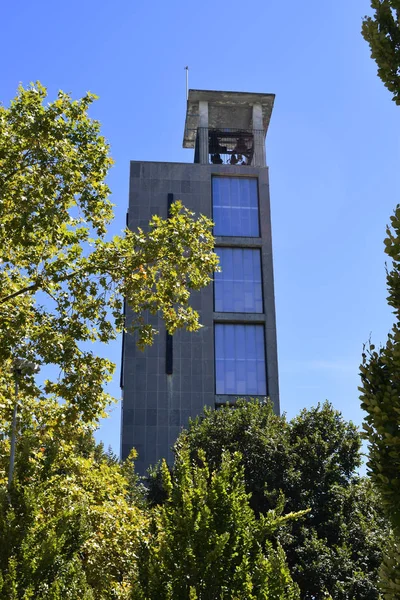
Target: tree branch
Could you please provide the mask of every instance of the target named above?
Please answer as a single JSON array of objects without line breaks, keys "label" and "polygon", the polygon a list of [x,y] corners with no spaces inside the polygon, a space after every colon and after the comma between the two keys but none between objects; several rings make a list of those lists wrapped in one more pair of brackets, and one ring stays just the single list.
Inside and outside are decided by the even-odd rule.
[{"label": "tree branch", "polygon": [[[32,284],[1,298],[0,299],[0,305],[20,295],[41,289],[45,290],[46,275],[39,275],[39,280]],[[55,283],[68,281],[77,275],[83,270],[88,268],[88,264],[68,274],[62,276],[58,276],[54,279]],[[169,255],[167,254],[156,258],[152,261],[143,261],[142,266],[143,266],[148,268],[169,257]],[[114,281],[114,273],[107,272],[107,266],[104,265],[103,275],[108,275]],[[136,271],[140,271],[140,267],[136,267]]]},{"label": "tree branch", "polygon": [[[24,294],[28,292],[35,291],[42,288],[46,292],[44,283],[46,282],[45,276],[41,275],[40,278],[41,281],[38,281],[32,284],[14,292],[0,299],[0,305],[20,295]],[[74,277],[81,271],[85,268],[83,267],[73,272],[57,278],[56,283],[70,280]]]},{"label": "tree branch", "polygon": [[26,287],[16,291],[2,298],[0,298],[0,304],[2,304],[20,295],[28,292],[37,290],[39,288],[39,284],[38,283],[34,283],[29,286],[26,286]]}]

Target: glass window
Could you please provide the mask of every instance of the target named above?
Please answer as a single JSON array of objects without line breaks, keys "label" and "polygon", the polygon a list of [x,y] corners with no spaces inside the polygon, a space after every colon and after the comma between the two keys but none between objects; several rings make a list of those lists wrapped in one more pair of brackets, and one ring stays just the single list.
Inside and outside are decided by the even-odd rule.
[{"label": "glass window", "polygon": [[233,177],[213,177],[213,219],[215,223],[214,234],[218,236],[234,236],[255,237],[259,237],[259,221],[258,198],[257,179],[253,178]]},{"label": "glass window", "polygon": [[216,394],[245,395],[266,395],[266,376],[264,342],[264,325],[215,324]]},{"label": "glass window", "polygon": [[219,256],[220,260],[221,272],[215,272],[215,279],[214,287],[215,295],[215,311],[222,312],[263,313],[261,277],[261,263],[260,250],[256,249],[232,248],[216,248],[216,252]]}]

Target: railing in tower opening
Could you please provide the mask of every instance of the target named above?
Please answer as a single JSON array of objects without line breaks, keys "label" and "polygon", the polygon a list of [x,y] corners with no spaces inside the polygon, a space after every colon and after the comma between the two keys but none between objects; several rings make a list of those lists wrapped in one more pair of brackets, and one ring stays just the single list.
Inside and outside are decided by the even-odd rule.
[{"label": "railing in tower opening", "polygon": [[198,127],[197,131],[194,158],[195,163],[203,162],[201,159],[201,144],[208,140],[208,164],[242,165],[247,166],[254,164],[254,158],[256,150],[264,147],[265,130],[222,128],[215,129]]}]

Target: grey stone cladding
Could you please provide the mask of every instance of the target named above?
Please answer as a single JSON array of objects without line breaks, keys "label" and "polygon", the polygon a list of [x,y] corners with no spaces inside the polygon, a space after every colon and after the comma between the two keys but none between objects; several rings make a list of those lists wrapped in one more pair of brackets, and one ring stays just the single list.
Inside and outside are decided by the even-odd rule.
[{"label": "grey stone cladding", "polygon": [[[265,346],[268,394],[274,404],[275,410],[279,414],[279,397],[272,250],[268,172],[268,167],[262,167],[132,161],[130,171],[130,182],[128,224],[131,229],[138,227],[147,228],[150,217],[154,214],[168,218],[168,194],[173,194],[174,200],[180,200],[189,209],[212,218],[212,175],[257,177],[258,181],[261,238],[216,237],[216,246],[261,248],[264,307],[264,314],[214,313],[213,285],[193,294],[191,304],[200,313],[202,329],[195,333],[179,331],[173,336],[173,373],[166,375],[166,331],[158,317],[151,317],[151,321],[160,331],[153,346],[143,352],[136,348],[134,336],[128,334],[124,338],[122,365],[123,405],[122,412],[121,455],[125,459],[133,446],[138,451],[137,472],[144,475],[148,467],[164,457],[171,464],[173,457],[171,449],[180,431],[187,426],[189,418],[202,414],[204,406],[215,407],[228,401],[235,402],[235,396],[215,396],[214,352],[214,322],[243,323],[263,323],[265,328]],[[126,318],[129,324],[130,315],[128,309]]]}]

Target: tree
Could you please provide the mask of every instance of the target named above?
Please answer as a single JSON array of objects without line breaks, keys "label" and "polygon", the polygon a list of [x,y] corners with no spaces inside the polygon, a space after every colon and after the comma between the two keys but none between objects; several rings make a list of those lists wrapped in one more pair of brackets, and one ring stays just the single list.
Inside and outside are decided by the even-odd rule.
[{"label": "tree", "polygon": [[[347,422],[328,403],[309,410],[302,411],[299,416],[290,421],[274,414],[272,407],[267,403],[238,401],[234,408],[227,406],[216,411],[207,409],[204,415],[191,422],[183,440],[188,444],[193,457],[202,448],[212,470],[219,467],[225,452],[240,452],[247,493],[251,493],[250,504],[257,515],[262,516],[275,507],[281,493],[286,499],[285,510],[292,511],[312,509],[303,519],[289,523],[287,528],[278,533],[277,537],[285,551],[293,579],[299,585],[302,599],[323,599],[329,594],[334,600],[359,599],[376,599],[380,596],[377,587],[377,573],[381,560],[381,549],[388,532],[388,525],[381,512],[378,500],[369,481],[356,475],[356,470],[360,464],[360,436],[355,426]],[[157,473],[153,473],[150,494],[157,486]],[[181,440],[177,438],[176,453],[180,448]]]},{"label": "tree", "polygon": [[[129,599],[131,590],[130,581],[135,565],[135,558],[140,539],[143,544],[148,521],[131,460],[122,465],[93,442],[92,427],[77,422],[72,430],[62,416],[63,407],[55,401],[41,401],[34,418],[24,406],[21,415],[21,429],[14,481],[9,494],[4,483],[0,488],[0,596],[6,600],[37,598],[43,600],[83,600]],[[0,466],[4,469],[8,463],[4,439],[0,446]]]},{"label": "tree", "polygon": [[371,51],[371,57],[376,61],[378,68],[378,75],[384,84],[392,94],[394,102],[399,105],[400,103],[400,4],[399,0],[371,0],[371,6],[374,10],[374,17],[365,17],[363,21],[362,30],[362,34],[365,40],[369,43]]},{"label": "tree", "polygon": [[391,259],[392,269],[387,272],[388,302],[393,309],[395,321],[385,346],[378,349],[371,343],[365,350],[361,367],[361,406],[367,413],[364,423],[364,435],[369,444],[368,473],[379,492],[383,507],[393,528],[393,540],[388,546],[381,573],[381,582],[386,598],[397,598],[400,593],[400,419],[400,249],[400,206],[397,207],[391,219],[391,228],[388,227],[385,242],[385,251]]},{"label": "tree", "polygon": [[292,581],[281,546],[272,542],[272,533],[291,519],[302,517],[303,513],[280,516],[280,510],[272,510],[257,520],[248,502],[250,496],[245,492],[244,473],[239,454],[222,453],[219,469],[209,469],[204,452],[200,451],[191,459],[185,440],[181,438],[172,477],[164,461],[161,465],[160,471],[167,497],[164,505],[153,508],[150,530],[150,539],[140,545],[139,556],[138,577],[133,587],[135,599],[170,600],[220,599],[255,600],[287,600],[299,598],[298,588]]},{"label": "tree", "polygon": [[[20,87],[9,108],[0,106],[0,427],[0,578],[1,598],[91,599],[128,598],[138,536],[147,527],[135,475],[129,463],[123,466],[94,447],[91,434],[110,399],[103,389],[115,365],[90,351],[90,342],[109,342],[124,328],[123,297],[133,314],[132,330],[137,332],[140,347],[151,343],[156,332],[146,321],[146,313],[160,312],[170,333],[183,326],[192,331],[200,327],[197,313],[189,305],[190,292],[208,284],[217,264],[210,221],[201,215],[197,219],[178,202],[173,205],[168,221],[154,215],[147,231],[126,231],[108,241],[106,228],[114,215],[105,178],[112,164],[107,143],[100,133],[100,125],[87,115],[94,97],[91,93],[76,101],[61,91],[55,101],[47,102],[46,90],[39,83],[26,89]],[[13,362],[16,356],[53,367],[52,376],[40,386],[31,374],[19,379],[20,403],[15,473],[11,489],[6,488],[10,451],[8,435],[13,405]]]},{"label": "tree", "polygon": [[[400,328],[399,243],[400,205],[397,206],[391,220],[391,228],[387,227],[387,237],[385,241],[385,251],[392,260],[392,270],[387,273],[387,284],[389,292],[388,303],[393,309],[395,320],[392,330],[384,347],[376,350],[374,344],[369,344],[365,350],[360,370],[361,378],[361,406],[367,413],[364,424],[364,437],[369,443],[369,459],[368,463],[369,475],[379,491],[384,508],[393,528],[393,535],[387,546],[380,573],[380,583],[385,599],[390,600],[400,597],[400,480],[399,476],[400,462],[400,445],[399,356]],[[371,5],[375,12],[373,17],[366,17],[363,23],[362,34],[371,47],[371,55],[378,65],[378,75],[392,94],[396,104],[400,105],[400,2],[396,0],[371,0]]]},{"label": "tree", "polygon": [[[282,516],[283,502],[260,519],[256,519],[244,486],[244,475],[239,455],[224,454],[220,468],[211,471],[201,451],[194,462],[190,459],[189,451],[182,446],[173,478],[164,464],[161,471],[168,499],[163,506],[148,507],[133,468],[133,456],[123,464],[93,442],[92,427],[81,421],[72,431],[62,415],[63,407],[46,399],[34,419],[27,409],[21,412],[21,434],[14,481],[9,498],[4,485],[0,487],[0,597],[6,600],[26,600],[33,597],[42,600],[95,600],[228,598],[285,600],[298,598],[298,590],[291,578],[282,548],[273,538],[273,533],[293,519],[303,517],[303,513]],[[8,459],[0,446],[0,467],[4,468]]]},{"label": "tree", "polygon": [[132,328],[138,332],[140,346],[150,344],[156,331],[145,321],[144,314],[160,312],[171,334],[180,326],[193,331],[199,327],[198,315],[189,305],[190,291],[208,284],[218,261],[213,251],[212,222],[201,215],[197,219],[178,202],[173,206],[168,220],[153,216],[147,232],[125,230],[122,235],[107,241],[107,226],[114,215],[105,178],[112,164],[107,143],[100,133],[100,124],[88,117],[88,110],[95,97],[91,93],[76,101],[61,91],[56,100],[46,103],[46,90],[39,83],[26,89],[20,87],[9,108],[0,106],[0,361],[3,379],[0,383],[3,408],[9,411],[12,401],[7,389],[11,384],[9,377],[13,357],[20,356],[40,363],[58,365],[60,374],[55,380],[48,380],[41,391],[31,379],[22,391],[35,396],[52,395],[66,402],[66,409],[74,420],[80,417],[89,421],[110,400],[102,386],[111,377],[114,367],[111,361],[95,356],[84,343],[97,341],[108,343],[124,326],[123,297],[134,313]]}]

